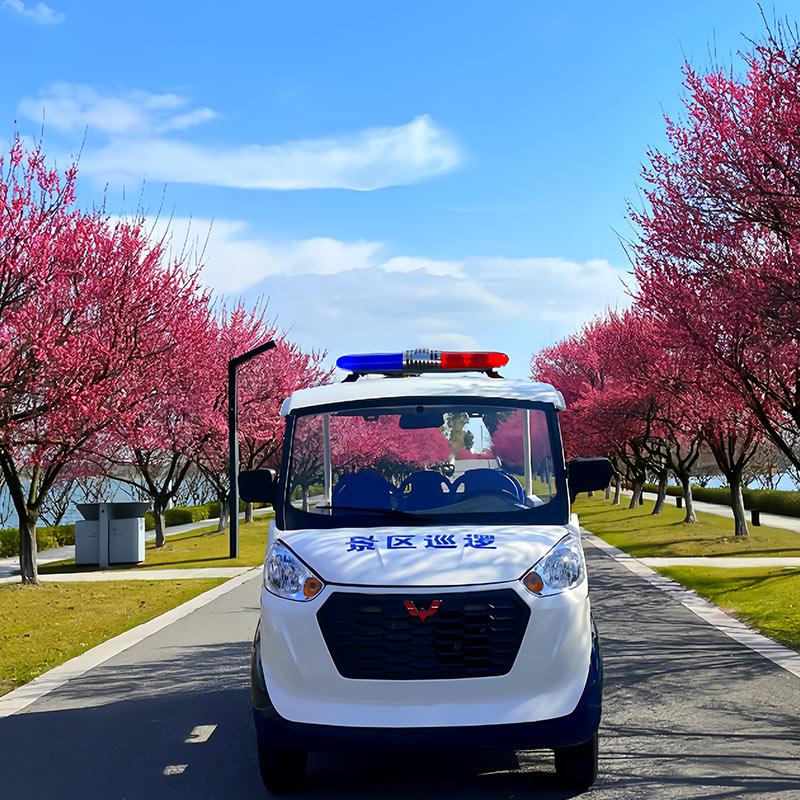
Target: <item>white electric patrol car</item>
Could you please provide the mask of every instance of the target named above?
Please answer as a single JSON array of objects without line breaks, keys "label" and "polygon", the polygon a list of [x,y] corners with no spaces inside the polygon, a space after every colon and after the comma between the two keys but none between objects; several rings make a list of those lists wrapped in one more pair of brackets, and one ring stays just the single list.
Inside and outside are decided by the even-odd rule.
[{"label": "white electric patrol car", "polygon": [[336,364],[351,373],[342,383],[297,391],[283,404],[286,432],[280,476],[266,469],[241,473],[239,484],[244,500],[273,502],[276,514],[268,540],[261,595],[261,613],[252,653],[252,697],[262,778],[270,792],[288,792],[301,787],[308,751],[393,746],[553,748],[558,776],[574,787],[589,787],[597,772],[597,732],[601,714],[602,666],[590,608],[585,562],[576,518],[569,511],[576,492],[606,488],[612,468],[605,458],[564,462],[556,411],[565,407],[561,393],[548,384],[504,380],[494,371],[509,360],[501,353],[412,352],[341,357]]}]

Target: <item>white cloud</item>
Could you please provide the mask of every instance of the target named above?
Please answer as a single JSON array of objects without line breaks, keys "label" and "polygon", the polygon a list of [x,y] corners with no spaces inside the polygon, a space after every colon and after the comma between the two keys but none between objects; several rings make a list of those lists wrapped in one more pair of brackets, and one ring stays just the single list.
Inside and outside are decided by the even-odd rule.
[{"label": "white cloud", "polygon": [[162,131],[171,130],[182,130],[203,122],[216,118],[218,115],[213,110],[204,107],[182,114],[173,117],[164,124],[161,129]]},{"label": "white cloud", "polygon": [[29,8],[20,0],[4,0],[3,6],[8,7],[39,24],[48,25],[61,23],[66,18],[63,13],[57,12],[41,2]]},{"label": "white cloud", "polygon": [[182,251],[189,250],[190,258],[204,261],[203,281],[220,294],[235,294],[245,291],[274,276],[327,275],[372,268],[388,273],[401,273],[407,276],[405,280],[410,283],[420,276],[420,291],[425,292],[424,276],[463,278],[463,262],[448,261],[402,256],[381,259],[379,250],[385,249],[384,243],[364,240],[344,242],[325,237],[316,237],[299,241],[271,241],[254,235],[247,223],[243,221],[177,218],[149,221],[153,237],[160,238],[168,233],[172,253],[176,256]]},{"label": "white cloud", "polygon": [[437,261],[414,257],[396,256],[381,264],[381,268],[388,272],[403,272],[408,273],[420,270],[432,275],[437,275],[457,277],[464,277],[463,268],[463,262]]},{"label": "white cloud", "polygon": [[194,263],[203,248],[201,280],[221,296],[242,296],[249,302],[266,297],[282,328],[290,328],[292,337],[304,346],[328,350],[332,354],[426,347],[441,349],[498,349],[512,356],[511,366],[502,372],[510,377],[527,377],[531,353],[577,330],[583,324],[609,307],[622,307],[630,303],[620,279],[632,280],[630,275],[600,259],[581,263],[559,258],[469,258],[458,262],[397,255],[386,258],[386,243],[361,240],[347,243],[322,236],[295,242],[277,242],[255,235],[246,222],[233,220],[175,219],[149,223],[153,236],[164,236],[169,223],[171,255],[189,251],[188,263]]},{"label": "white cloud", "polygon": [[479,349],[479,345],[475,338],[461,333],[445,332],[433,332],[429,331],[418,336],[417,346],[440,350],[462,350],[467,351]]},{"label": "white cloud", "polygon": [[451,137],[435,125],[429,117],[421,116],[407,124],[391,128],[372,128],[351,135],[270,145],[253,144],[236,146],[204,145],[164,138],[145,138],[115,137],[102,149],[85,153],[81,162],[81,171],[115,182],[130,183],[142,179],[252,189],[291,190],[319,188],[338,188],[367,191],[389,186],[410,184],[453,168],[460,160],[459,152]]},{"label": "white cloud", "polygon": [[[509,294],[509,300],[515,303],[519,312],[529,309],[538,319],[566,323],[577,320],[584,321],[594,313],[598,313],[598,300],[612,305],[619,300],[623,300],[620,279],[621,272],[602,259],[594,259],[581,264],[560,258],[537,258],[519,259],[497,258],[478,258],[471,263],[475,279],[492,285],[514,287],[514,292]],[[535,305],[530,308],[532,299]]]},{"label": "white cloud", "polygon": [[[606,308],[628,304],[620,279],[624,273],[601,259],[579,263],[560,258],[471,258],[461,261],[443,261],[412,256],[385,256],[388,244],[366,241],[344,242],[321,237],[295,242],[277,242],[257,237],[243,221],[214,221],[204,256],[201,279],[221,295],[243,295],[248,301],[267,296],[282,326],[291,327],[292,336],[307,347],[328,348],[332,354],[411,347],[498,349],[512,353],[513,368],[507,374],[526,375],[531,352],[571,333]],[[210,223],[206,220],[193,220],[189,240],[205,241]],[[187,220],[174,220],[172,225],[173,239],[180,247],[187,239]]]},{"label": "white cloud", "polygon": [[34,98],[26,97],[19,104],[20,113],[38,123],[44,117],[47,127],[82,135],[86,128],[91,133],[102,133],[113,137],[122,136],[150,137],[168,130],[183,129],[214,118],[218,115],[209,108],[186,110],[190,99],[171,93],[155,94],[141,90],[130,90],[118,95],[104,93],[89,85],[58,82],[49,85]]},{"label": "white cloud", "polygon": [[[419,272],[385,272],[380,265],[323,275],[275,273],[244,294],[249,302],[260,296],[270,298],[270,308],[276,310],[281,326],[290,326],[294,338],[306,347],[326,348],[332,353],[388,351],[418,346],[506,351],[512,358],[509,369],[502,371],[511,377],[526,377],[531,353],[570,333],[608,306],[615,306],[623,300],[618,271],[609,268],[615,279],[609,282],[604,274],[594,284],[589,277],[583,290],[587,295],[591,284],[591,303],[575,297],[576,280],[568,280],[545,291],[540,285],[536,259],[519,259],[520,270],[514,279],[483,276],[473,260],[465,262],[463,278]],[[534,266],[532,275],[525,271]]]},{"label": "white cloud", "polygon": [[[200,184],[249,189],[290,190],[317,188],[341,188],[366,191],[417,182],[451,169],[461,161],[461,152],[451,136],[425,114],[396,127],[376,127],[338,136],[273,144],[207,144],[176,137],[176,133],[216,118],[218,112],[206,107],[192,108],[189,99],[172,93],[156,94],[137,89],[114,94],[101,91],[89,85],[60,82],[49,85],[35,97],[25,97],[19,104],[19,112],[39,124],[44,118],[46,126],[72,135],[75,140],[87,130],[91,137],[81,156],[80,170],[105,184],[138,184],[143,179],[160,182]],[[95,147],[97,133],[106,139]]]},{"label": "white cloud", "polygon": [[218,293],[226,295],[238,294],[275,275],[324,275],[364,268],[375,263],[375,254],[382,245],[378,242],[359,241],[347,243],[324,237],[317,237],[297,242],[274,242],[255,236],[250,232],[248,224],[243,221],[176,218],[172,219],[162,218],[148,223],[148,229],[155,239],[168,235],[170,252],[174,256],[187,255],[190,262],[199,261],[203,263],[202,277],[204,282]]}]

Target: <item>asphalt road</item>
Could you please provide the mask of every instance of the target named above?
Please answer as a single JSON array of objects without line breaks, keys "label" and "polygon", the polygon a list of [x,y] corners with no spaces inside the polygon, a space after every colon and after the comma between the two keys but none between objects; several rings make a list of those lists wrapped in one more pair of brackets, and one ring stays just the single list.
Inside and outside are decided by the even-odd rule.
[{"label": "asphalt road", "polygon": [[[265,798],[258,774],[249,702],[248,665],[250,642],[257,618],[258,577],[48,695],[18,714],[0,720],[0,793],[4,797],[52,798],[59,800],[98,798]],[[614,798],[771,798],[800,799],[800,680],[709,626],[669,597],[592,547],[587,548],[595,613],[603,642],[606,673],[605,712],[601,735],[601,776],[588,796],[602,800]],[[465,800],[535,797],[553,799],[577,796],[557,785],[550,752],[428,754],[393,752],[380,759],[357,752],[341,755],[312,754],[303,799],[348,800],[454,798]]]}]

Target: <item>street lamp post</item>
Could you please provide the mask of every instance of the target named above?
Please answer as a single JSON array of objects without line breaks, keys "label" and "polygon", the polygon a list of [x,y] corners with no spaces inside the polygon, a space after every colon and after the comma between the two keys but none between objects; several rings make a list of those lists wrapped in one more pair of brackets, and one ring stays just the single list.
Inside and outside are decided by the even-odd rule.
[{"label": "street lamp post", "polygon": [[237,558],[239,554],[238,508],[239,504],[238,484],[239,462],[238,431],[238,386],[237,375],[239,366],[276,346],[275,340],[270,340],[255,348],[230,360],[228,364],[228,426],[229,430],[230,472],[229,515],[230,520],[229,551],[230,558]]}]

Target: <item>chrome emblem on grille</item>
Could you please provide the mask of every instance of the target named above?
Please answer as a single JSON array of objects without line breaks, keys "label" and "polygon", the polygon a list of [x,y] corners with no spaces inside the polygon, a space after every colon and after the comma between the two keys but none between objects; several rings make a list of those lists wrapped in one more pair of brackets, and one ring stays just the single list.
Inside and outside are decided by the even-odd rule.
[{"label": "chrome emblem on grille", "polygon": [[404,604],[410,615],[418,617],[422,623],[430,616],[433,616],[438,610],[441,604],[442,600],[434,600],[428,610],[418,609],[412,601],[405,601]]}]

